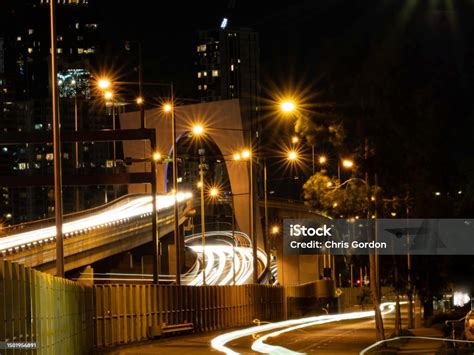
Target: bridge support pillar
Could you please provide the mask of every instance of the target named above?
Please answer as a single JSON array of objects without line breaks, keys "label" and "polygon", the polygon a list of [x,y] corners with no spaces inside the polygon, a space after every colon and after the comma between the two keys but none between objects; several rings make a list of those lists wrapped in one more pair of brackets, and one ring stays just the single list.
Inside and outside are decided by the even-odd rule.
[{"label": "bridge support pillar", "polygon": [[[167,253],[168,255],[167,260],[168,274],[172,275],[176,275],[176,245],[175,245],[172,240],[167,246]],[[180,268],[180,272],[183,272],[183,267],[185,259],[184,250],[184,246],[183,231],[181,225],[179,233],[180,237],[179,243],[180,253],[180,259],[181,263],[179,267]]]}]

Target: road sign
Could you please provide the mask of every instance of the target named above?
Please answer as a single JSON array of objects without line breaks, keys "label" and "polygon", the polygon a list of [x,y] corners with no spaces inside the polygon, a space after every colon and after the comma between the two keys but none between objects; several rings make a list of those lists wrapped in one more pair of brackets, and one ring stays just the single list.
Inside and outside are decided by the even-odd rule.
[{"label": "road sign", "polygon": [[341,288],[337,288],[335,291],[336,296],[339,297],[343,294],[343,292]]}]

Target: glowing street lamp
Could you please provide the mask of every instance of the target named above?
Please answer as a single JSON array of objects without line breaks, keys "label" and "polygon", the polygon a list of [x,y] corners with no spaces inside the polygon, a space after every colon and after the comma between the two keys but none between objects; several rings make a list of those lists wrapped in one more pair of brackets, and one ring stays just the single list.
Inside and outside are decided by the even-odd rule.
[{"label": "glowing street lamp", "polygon": [[293,162],[297,161],[298,157],[298,153],[295,151],[292,151],[288,152],[288,160]]},{"label": "glowing street lamp", "polygon": [[249,159],[251,155],[251,154],[250,150],[246,149],[244,149],[241,154],[241,157],[244,159]]},{"label": "glowing street lamp", "polygon": [[323,155],[319,157],[319,164],[323,165],[324,164],[327,162],[327,157]]},{"label": "glowing street lamp", "polygon": [[293,144],[295,144],[299,142],[299,137],[297,136],[293,136],[291,140]]},{"label": "glowing street lamp", "polygon": [[192,129],[194,134],[194,135],[199,136],[197,135],[202,135],[204,132],[204,127],[202,125],[198,124],[194,125]]},{"label": "glowing street lamp", "polygon": [[218,188],[217,187],[214,187],[210,188],[209,192],[209,196],[212,198],[217,198],[219,196],[220,192]]},{"label": "glowing street lamp", "polygon": [[104,92],[104,98],[107,100],[111,100],[113,97],[113,93],[111,91],[108,91]]},{"label": "glowing street lamp", "polygon": [[354,162],[352,160],[344,159],[342,162],[343,167],[349,169],[353,167],[354,166]]},{"label": "glowing street lamp", "polygon": [[98,88],[102,90],[104,90],[108,89],[111,85],[111,84],[110,80],[106,79],[100,79],[97,83]]},{"label": "glowing street lamp", "polygon": [[275,235],[279,233],[280,231],[280,227],[276,225],[275,225],[271,227],[271,234],[274,234]]},{"label": "glowing street lamp", "polygon": [[281,101],[280,108],[283,112],[288,113],[292,112],[295,110],[296,106],[293,101],[288,100],[286,100],[282,102]]},{"label": "glowing street lamp", "polygon": [[171,112],[172,110],[172,105],[169,103],[167,103],[163,105],[163,111],[166,112]]},{"label": "glowing street lamp", "polygon": [[241,159],[241,154],[239,153],[235,153],[233,156],[233,160],[236,161],[242,160]]},{"label": "glowing street lamp", "polygon": [[154,152],[153,155],[153,160],[156,161],[160,161],[162,157],[161,153],[157,152]]},{"label": "glowing street lamp", "polygon": [[[342,166],[347,169],[351,169],[354,167],[354,163],[352,160],[348,159],[343,159],[342,162]],[[341,173],[340,168],[341,164],[339,163],[338,163],[338,180],[340,184],[341,182]]]},{"label": "glowing street lamp", "polygon": [[141,97],[137,97],[136,102],[138,105],[142,105],[144,103],[144,99]]}]

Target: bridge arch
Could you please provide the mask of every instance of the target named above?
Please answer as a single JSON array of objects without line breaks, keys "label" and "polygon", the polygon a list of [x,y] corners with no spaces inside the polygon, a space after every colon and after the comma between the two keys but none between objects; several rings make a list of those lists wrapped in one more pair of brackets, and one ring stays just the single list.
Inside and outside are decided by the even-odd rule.
[{"label": "bridge arch", "polygon": [[[244,131],[244,125],[242,119],[239,99],[232,99],[207,103],[179,106],[175,107],[176,136],[181,137],[188,132],[195,123],[201,123],[206,129],[206,136],[214,142],[222,154],[226,155],[248,146]],[[225,164],[229,179],[237,225],[241,231],[249,234],[249,219],[250,215],[249,206],[249,164],[244,162],[236,162],[226,159]],[[172,145],[171,116],[160,108],[146,110],[145,115],[146,128],[156,128],[156,139],[158,152],[169,152]],[[152,153],[148,143],[131,141],[123,142],[124,156],[138,158],[150,157]],[[123,129],[135,129],[140,127],[140,112],[129,112],[120,114],[120,124]],[[159,192],[166,192],[165,187],[167,164],[159,164],[157,168],[157,188]],[[137,163],[128,167],[129,172],[150,172],[150,163]],[[256,208],[256,227],[259,247],[263,248],[262,228],[259,222],[259,212]],[[147,192],[145,185],[129,185],[129,193],[142,192]]]}]

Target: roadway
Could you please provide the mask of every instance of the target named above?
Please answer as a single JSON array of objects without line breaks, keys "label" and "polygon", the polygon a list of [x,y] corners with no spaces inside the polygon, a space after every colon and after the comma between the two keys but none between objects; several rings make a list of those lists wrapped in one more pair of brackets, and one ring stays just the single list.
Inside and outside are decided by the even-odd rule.
[{"label": "roadway", "polygon": [[[204,354],[210,352],[217,354],[257,354],[261,353],[282,354],[299,354],[306,353],[344,355],[354,355],[376,341],[372,311],[357,311],[344,314],[313,317],[268,324],[235,330],[180,337],[149,342],[145,344],[126,346],[103,353],[113,355],[150,354],[154,353],[167,354],[175,354],[181,352],[185,349],[186,354]],[[394,328],[394,309],[391,304],[384,308],[384,321],[387,336],[391,334]],[[403,311],[402,320],[406,316]]]}]

